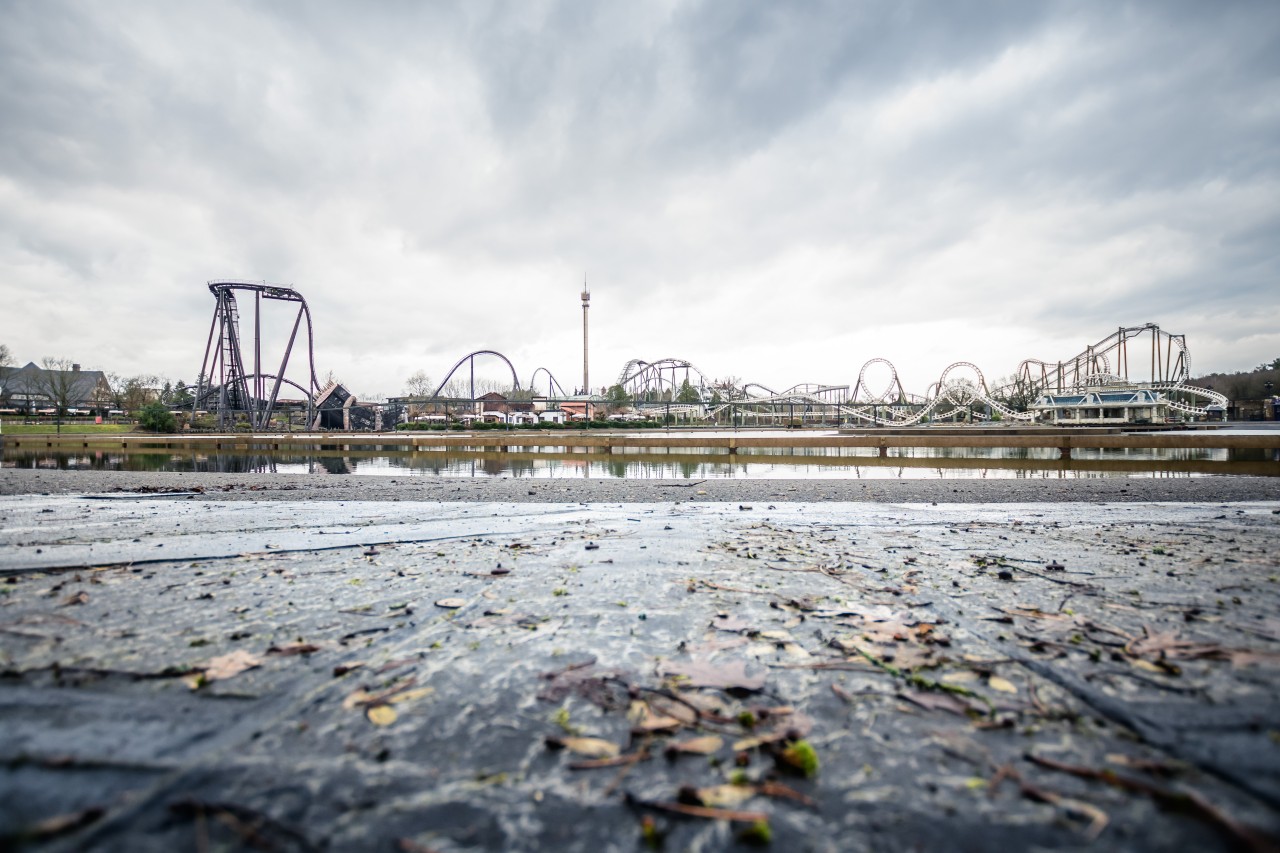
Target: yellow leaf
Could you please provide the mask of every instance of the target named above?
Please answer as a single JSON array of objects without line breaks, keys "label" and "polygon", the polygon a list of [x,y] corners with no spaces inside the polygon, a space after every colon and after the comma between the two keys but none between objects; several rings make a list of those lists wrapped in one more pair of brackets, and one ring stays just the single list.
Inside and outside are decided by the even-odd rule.
[{"label": "yellow leaf", "polygon": [[620,753],[620,748],[614,743],[598,738],[576,737],[566,737],[559,740],[565,748],[575,753],[591,758],[614,758]]},{"label": "yellow leaf", "polygon": [[773,736],[754,736],[739,740],[733,743],[732,749],[735,753],[753,749],[763,744],[774,740]]},{"label": "yellow leaf", "polygon": [[434,692],[434,688],[430,687],[423,687],[405,691],[390,697],[387,701],[392,704],[397,704],[412,701],[429,695]]},{"label": "yellow leaf", "polygon": [[713,735],[698,737],[672,744],[671,748],[678,752],[705,755],[714,753],[721,749],[724,743],[723,738]]},{"label": "yellow leaf", "polygon": [[737,806],[756,795],[756,791],[753,786],[724,784],[705,788],[701,788],[697,790],[698,797],[704,806],[715,808],[731,808]]},{"label": "yellow leaf", "polygon": [[1006,693],[1015,694],[1018,692],[1016,686],[1008,680],[1001,677],[992,675],[988,680],[988,685],[995,690]]},{"label": "yellow leaf", "polygon": [[370,722],[378,726],[388,726],[395,722],[397,718],[397,713],[393,708],[388,705],[378,705],[367,709],[366,715]]},{"label": "yellow leaf", "polygon": [[342,703],[342,707],[348,711],[366,703],[373,698],[373,694],[361,689],[359,689],[347,696]]},{"label": "yellow leaf", "polygon": [[951,684],[957,684],[968,683],[976,680],[976,674],[971,671],[965,670],[950,672],[942,676],[941,680],[946,683]]}]

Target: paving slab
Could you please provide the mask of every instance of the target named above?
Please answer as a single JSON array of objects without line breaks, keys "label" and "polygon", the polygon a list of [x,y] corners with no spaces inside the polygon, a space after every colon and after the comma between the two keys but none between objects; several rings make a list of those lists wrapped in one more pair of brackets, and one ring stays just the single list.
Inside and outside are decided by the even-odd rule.
[{"label": "paving slab", "polygon": [[686,502],[608,503],[230,501],[144,496],[120,499],[28,495],[0,499],[0,837],[35,849],[532,850],[739,849],[766,841],[777,850],[986,849],[1266,849],[1280,829],[1280,569],[1274,556],[1280,503],[1000,503]]}]

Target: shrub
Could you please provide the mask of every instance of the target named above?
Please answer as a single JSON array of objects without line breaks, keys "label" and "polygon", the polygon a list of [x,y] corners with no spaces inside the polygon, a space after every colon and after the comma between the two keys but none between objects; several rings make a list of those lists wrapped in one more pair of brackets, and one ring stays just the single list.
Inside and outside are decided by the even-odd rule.
[{"label": "shrub", "polygon": [[145,405],[139,412],[139,426],[143,429],[153,432],[174,433],[177,428],[176,419],[163,403],[157,401]]}]

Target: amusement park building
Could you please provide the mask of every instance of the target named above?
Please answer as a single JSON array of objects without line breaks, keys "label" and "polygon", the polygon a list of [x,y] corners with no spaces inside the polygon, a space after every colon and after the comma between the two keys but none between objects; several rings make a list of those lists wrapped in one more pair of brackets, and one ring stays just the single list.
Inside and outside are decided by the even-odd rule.
[{"label": "amusement park building", "polygon": [[1169,404],[1160,393],[1149,389],[1118,391],[1095,391],[1073,394],[1043,394],[1028,409],[1036,413],[1036,421],[1057,424],[1108,424],[1163,423],[1171,413]]}]

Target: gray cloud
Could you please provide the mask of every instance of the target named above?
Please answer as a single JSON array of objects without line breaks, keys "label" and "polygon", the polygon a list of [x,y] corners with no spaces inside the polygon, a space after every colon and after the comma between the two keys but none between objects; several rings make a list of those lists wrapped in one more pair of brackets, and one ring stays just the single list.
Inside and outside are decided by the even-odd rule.
[{"label": "gray cloud", "polygon": [[686,356],[713,374],[735,374],[782,386],[805,380],[850,382],[862,360],[884,354],[902,367],[909,385],[927,385],[951,359],[982,359],[989,374],[1007,373],[1022,357],[1065,357],[1119,325],[1154,321],[1188,336],[1199,367],[1234,370],[1280,354],[1280,336],[1255,318],[1274,314],[1280,211],[1280,9],[1269,3],[603,3],[320,4],[6,2],[0,17],[0,277],[5,302],[31,321],[0,326],[0,337],[23,359],[58,353],[122,372],[154,370],[189,379],[198,366],[212,303],[203,281],[225,275],[294,283],[316,310],[320,372],[331,369],[360,389],[395,392],[414,369],[440,374],[464,351],[489,346],[511,354],[524,374],[543,364],[571,383],[579,362],[576,293],[585,269],[594,289],[593,379],[604,383],[630,357]]}]

